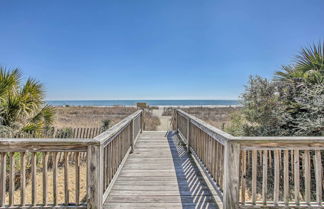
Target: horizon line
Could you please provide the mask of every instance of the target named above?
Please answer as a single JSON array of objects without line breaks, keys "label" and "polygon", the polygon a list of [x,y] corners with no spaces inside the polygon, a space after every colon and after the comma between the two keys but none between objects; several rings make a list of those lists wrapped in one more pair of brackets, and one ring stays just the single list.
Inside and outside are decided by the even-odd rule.
[{"label": "horizon line", "polygon": [[136,100],[152,100],[150,101],[159,100],[166,100],[173,101],[171,100],[178,101],[195,100],[199,101],[200,100],[210,100],[208,101],[217,100],[234,100],[236,101],[241,99],[237,98],[237,99],[232,98],[230,99],[46,99],[43,101],[122,101],[129,100],[127,101]]}]

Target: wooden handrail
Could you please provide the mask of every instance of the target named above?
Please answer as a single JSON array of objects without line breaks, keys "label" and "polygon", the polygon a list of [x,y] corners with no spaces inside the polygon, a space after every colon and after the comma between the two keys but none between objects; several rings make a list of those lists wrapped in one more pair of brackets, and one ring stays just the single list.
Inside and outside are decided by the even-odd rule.
[{"label": "wooden handrail", "polygon": [[89,157],[88,168],[88,208],[95,209],[101,209],[112,187],[128,156],[134,148],[134,145],[139,134],[142,130],[143,116],[143,110],[138,110],[115,125],[105,132],[94,138],[94,140],[98,142],[98,144],[88,146],[88,153]]},{"label": "wooden handrail", "polygon": [[16,146],[24,146],[33,145],[46,146],[63,145],[61,146],[76,145],[84,146],[98,144],[101,142],[93,139],[87,139],[81,138],[83,139],[67,138],[0,138],[0,146],[5,146],[10,149],[15,149]]},{"label": "wooden handrail", "polygon": [[187,113],[180,109],[177,109],[176,112],[182,115],[188,119],[195,125],[211,136],[213,138],[217,140],[219,140],[218,136],[222,138],[226,141],[231,141],[239,143],[245,143],[249,142],[254,143],[262,143],[266,141],[277,142],[275,141],[282,142],[287,142],[291,143],[292,141],[297,142],[307,142],[307,143],[311,142],[315,143],[316,142],[324,142],[324,137],[320,136],[251,136],[253,137],[247,136],[234,136],[219,129],[196,117]]},{"label": "wooden handrail", "polygon": [[[276,208],[280,207],[289,208],[297,208],[301,207],[314,208],[324,208],[322,188],[324,188],[323,179],[323,168],[322,159],[324,155],[324,137],[265,137],[261,136],[249,137],[236,137],[224,132],[189,114],[181,110],[177,109],[175,112],[175,126],[180,138],[186,143],[193,157],[197,158],[209,174],[212,180],[222,193],[223,197],[223,209],[246,208]],[[247,193],[251,193],[250,197],[247,199]],[[293,190],[289,185],[294,185]],[[256,185],[262,185],[261,189]],[[283,176],[281,181],[279,175]],[[294,182],[290,182],[292,178]],[[273,195],[269,195],[271,191]]]},{"label": "wooden handrail", "polygon": [[196,117],[187,113],[180,109],[177,109],[176,112],[183,116],[193,124],[202,130],[207,134],[213,138],[213,139],[217,140],[221,143],[226,143],[224,142],[232,139],[235,139],[235,137],[223,131],[218,129],[215,127]]},{"label": "wooden handrail", "polygon": [[87,139],[85,138],[91,139],[103,132],[105,130],[101,127],[83,128],[72,128],[68,127],[64,128],[55,128],[53,127],[46,130],[40,132],[36,131],[30,131],[14,133],[8,132],[10,133],[0,133],[0,138],[23,138],[28,139],[49,138],[60,138]]}]

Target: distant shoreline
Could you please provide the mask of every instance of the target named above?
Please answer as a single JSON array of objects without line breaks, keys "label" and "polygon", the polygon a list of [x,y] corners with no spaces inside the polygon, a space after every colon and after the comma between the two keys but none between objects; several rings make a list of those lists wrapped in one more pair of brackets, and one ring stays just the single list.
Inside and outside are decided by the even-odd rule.
[{"label": "distant shoreline", "polygon": [[136,106],[136,103],[146,103],[150,106],[167,107],[223,107],[236,106],[240,106],[240,100],[68,100],[50,100],[45,103],[54,106],[67,106],[90,107],[109,107],[113,106],[132,107]]},{"label": "distant shoreline", "polygon": [[243,105],[238,104],[236,105],[178,105],[162,106],[158,106],[160,105],[156,106],[160,108],[167,107],[167,108],[170,107],[175,107],[184,108],[199,107],[197,108],[201,107],[208,108],[225,107],[240,107]]},{"label": "distant shoreline", "polygon": [[[166,108],[190,108],[194,107],[199,108],[199,107],[204,108],[219,108],[234,107],[232,108],[238,107],[242,107],[242,105],[151,105],[151,107]],[[100,108],[111,107],[138,107],[135,105],[115,105],[97,106],[77,105],[52,105],[55,107],[96,107]]]}]

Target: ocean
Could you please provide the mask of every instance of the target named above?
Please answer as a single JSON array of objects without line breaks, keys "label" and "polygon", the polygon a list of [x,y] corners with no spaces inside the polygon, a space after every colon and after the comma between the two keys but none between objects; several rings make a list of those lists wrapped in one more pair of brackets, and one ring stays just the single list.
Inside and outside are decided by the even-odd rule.
[{"label": "ocean", "polygon": [[220,106],[239,105],[241,101],[237,100],[49,100],[51,101],[46,101],[48,105],[57,106],[134,106],[139,102],[144,102],[151,106],[217,106],[215,105]]}]

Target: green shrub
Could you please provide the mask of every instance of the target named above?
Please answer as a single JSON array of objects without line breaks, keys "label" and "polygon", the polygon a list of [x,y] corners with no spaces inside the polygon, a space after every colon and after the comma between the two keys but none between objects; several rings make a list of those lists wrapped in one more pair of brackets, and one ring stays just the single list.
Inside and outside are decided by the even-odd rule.
[{"label": "green shrub", "polygon": [[275,73],[276,77],[271,80],[266,79],[259,76],[251,77],[245,91],[242,95],[242,103],[243,107],[241,111],[232,117],[231,124],[225,129],[230,133],[234,135],[257,136],[324,136],[324,46],[323,43],[309,48],[303,49],[297,57],[296,62],[292,65],[283,67],[282,71]]}]

